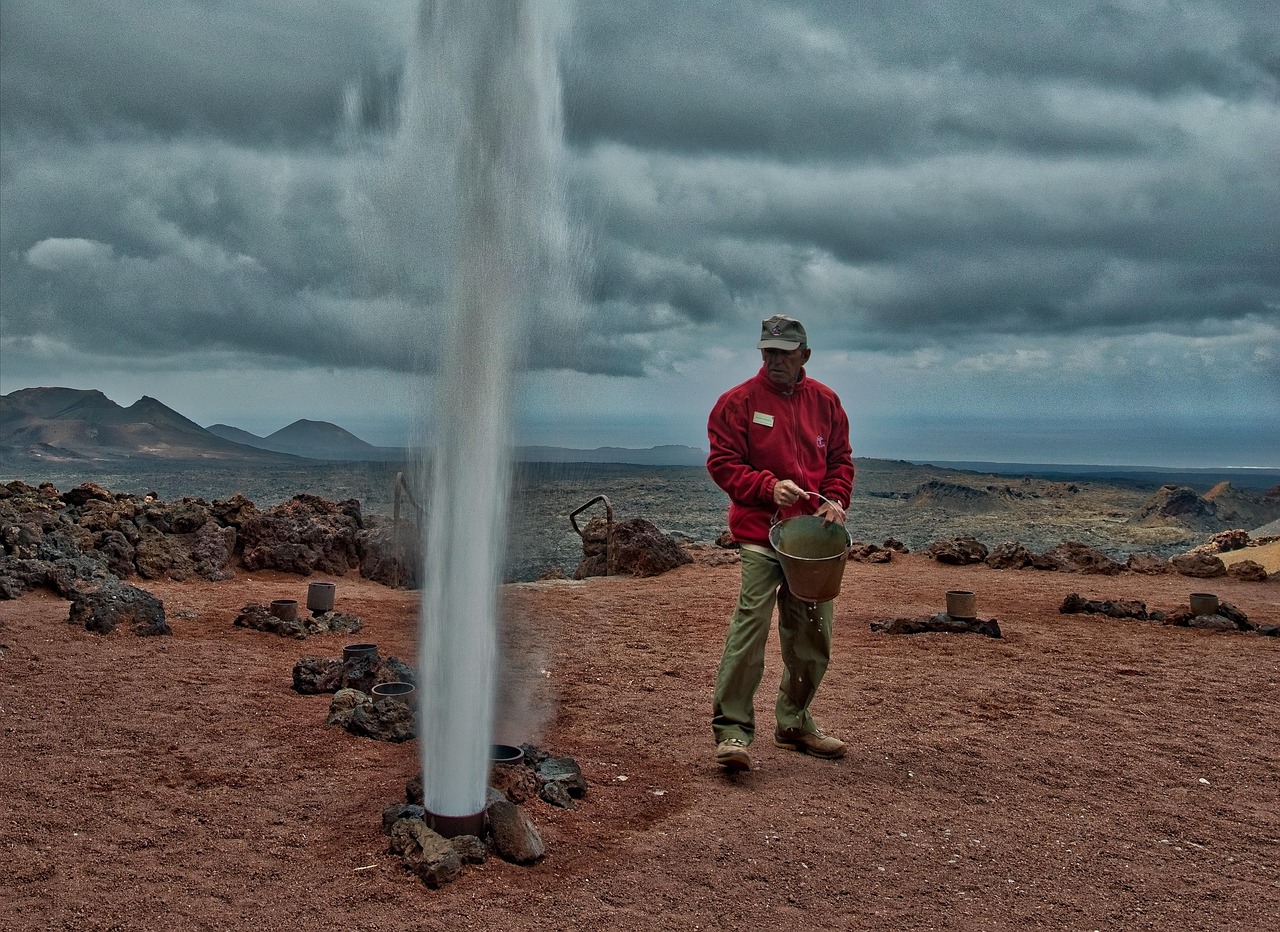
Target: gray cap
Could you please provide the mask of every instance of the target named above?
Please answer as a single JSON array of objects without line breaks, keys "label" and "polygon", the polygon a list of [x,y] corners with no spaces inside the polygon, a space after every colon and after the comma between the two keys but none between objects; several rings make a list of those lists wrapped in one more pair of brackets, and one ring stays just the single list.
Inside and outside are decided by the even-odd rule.
[{"label": "gray cap", "polygon": [[794,350],[807,343],[806,333],[802,324],[793,318],[783,315],[775,315],[762,322],[761,338],[757,345],[758,349],[771,349]]}]

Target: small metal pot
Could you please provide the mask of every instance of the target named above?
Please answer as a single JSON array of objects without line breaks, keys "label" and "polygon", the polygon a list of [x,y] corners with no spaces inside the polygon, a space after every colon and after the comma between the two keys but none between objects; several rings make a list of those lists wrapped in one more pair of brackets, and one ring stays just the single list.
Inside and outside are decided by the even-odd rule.
[{"label": "small metal pot", "polygon": [[360,657],[369,656],[377,657],[377,647],[376,643],[359,643],[343,646],[343,661],[346,662]]},{"label": "small metal pot", "polygon": [[400,682],[390,682],[374,685],[371,690],[371,694],[375,702],[382,699],[395,699],[412,707],[415,700],[416,687],[412,683]]},{"label": "small metal pot", "polygon": [[946,593],[947,614],[953,618],[965,620],[976,618],[976,597],[974,592],[966,590],[951,590]]},{"label": "small metal pot", "polygon": [[491,746],[491,761],[495,764],[515,764],[519,763],[523,760],[524,754],[523,750],[517,746],[502,744],[495,744]]},{"label": "small metal pot", "polygon": [[285,622],[291,622],[296,620],[297,614],[298,604],[297,600],[291,599],[278,599],[271,601],[269,608],[270,614]]},{"label": "small metal pot", "polygon": [[1189,597],[1190,607],[1194,614],[1198,616],[1216,614],[1219,608],[1219,600],[1216,594],[1208,593],[1191,593]]},{"label": "small metal pot", "polygon": [[333,582],[311,582],[308,586],[306,606],[308,610],[317,615],[332,611],[334,607],[336,586]]}]

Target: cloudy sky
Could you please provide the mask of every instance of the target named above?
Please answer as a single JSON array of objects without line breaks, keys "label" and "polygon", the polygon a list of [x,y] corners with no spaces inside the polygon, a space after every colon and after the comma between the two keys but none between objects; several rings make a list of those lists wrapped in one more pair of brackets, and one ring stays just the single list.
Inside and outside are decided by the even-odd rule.
[{"label": "cloudy sky", "polygon": [[[966,0],[779,2],[767,0],[584,0],[562,10],[564,249],[575,272],[571,312],[544,334],[538,314],[519,396],[519,441],[567,446],[705,444],[705,417],[719,393],[757,370],[759,320],[779,311],[802,319],[815,349],[809,372],[839,391],[850,413],[858,455],[934,460],[1280,466],[1280,32],[1272,0],[1203,2]],[[403,126],[418,3],[411,0],[3,0],[0,42],[0,393],[40,384],[101,389],[122,405],[150,394],[202,424],[223,422],[265,435],[301,417],[333,421],[376,444],[400,444],[431,385],[447,235],[421,230],[387,254],[399,207],[434,196],[432,140],[406,153]]]}]

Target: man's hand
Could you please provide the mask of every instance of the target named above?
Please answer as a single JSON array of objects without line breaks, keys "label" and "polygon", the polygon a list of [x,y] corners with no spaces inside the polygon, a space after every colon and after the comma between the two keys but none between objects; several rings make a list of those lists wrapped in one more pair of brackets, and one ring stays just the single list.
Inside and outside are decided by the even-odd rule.
[{"label": "man's hand", "polygon": [[784,479],[777,482],[773,491],[773,502],[780,507],[787,507],[802,499],[808,499],[810,494],[793,481]]},{"label": "man's hand", "polygon": [[817,516],[822,517],[825,524],[831,524],[835,523],[844,524],[846,517],[846,511],[837,503],[826,499],[816,512]]}]

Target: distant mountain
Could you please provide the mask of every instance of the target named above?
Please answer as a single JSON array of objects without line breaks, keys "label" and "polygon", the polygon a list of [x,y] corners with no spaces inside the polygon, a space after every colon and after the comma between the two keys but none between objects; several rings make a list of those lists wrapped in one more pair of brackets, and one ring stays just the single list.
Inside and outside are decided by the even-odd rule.
[{"label": "distant mountain", "polygon": [[359,461],[376,461],[400,459],[406,452],[397,448],[378,447],[368,443],[342,428],[329,422],[301,419],[265,437],[224,424],[211,425],[208,429],[213,434],[235,442],[271,451],[322,460]]},{"label": "distant mountain", "polygon": [[26,460],[63,461],[172,460],[255,460],[288,461],[285,457],[236,443],[211,433],[148,395],[126,408],[116,404],[99,391],[58,388],[30,388],[0,396],[0,454],[5,462]]},{"label": "distant mountain", "polygon": [[240,444],[260,449],[265,449],[265,438],[247,431],[232,426],[219,423],[208,426],[206,430],[219,437]]},{"label": "distant mountain", "polygon": [[[20,468],[23,462],[111,462],[127,460],[182,460],[296,462],[297,456],[312,460],[377,462],[405,460],[410,453],[403,448],[374,446],[333,423],[301,419],[265,437],[222,423],[204,428],[147,395],[124,408],[97,391],[51,387],[24,389],[0,397],[0,463],[7,469]],[[676,444],[640,449],[607,446],[588,450],[533,445],[516,447],[513,458],[521,462],[637,465],[642,466],[703,466],[706,451]]]}]

